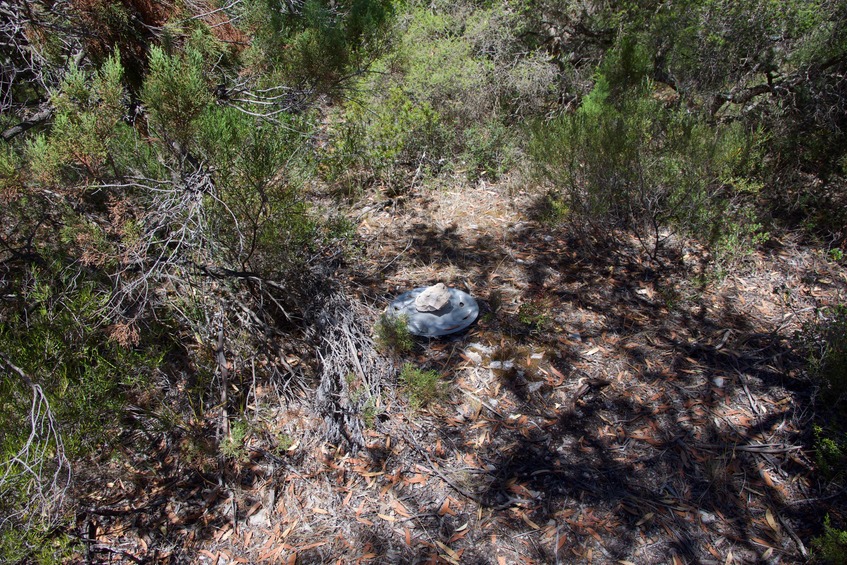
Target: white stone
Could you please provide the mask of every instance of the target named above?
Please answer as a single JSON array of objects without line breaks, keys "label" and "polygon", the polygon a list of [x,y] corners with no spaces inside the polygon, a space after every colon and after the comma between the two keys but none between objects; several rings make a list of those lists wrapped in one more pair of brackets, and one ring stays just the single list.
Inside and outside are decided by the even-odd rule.
[{"label": "white stone", "polygon": [[469,348],[465,350],[466,357],[471,360],[475,365],[480,365],[482,362],[482,358],[480,354],[475,351],[473,351]]},{"label": "white stone", "polygon": [[415,300],[415,307],[420,312],[431,312],[438,311],[448,303],[450,298],[450,293],[447,287],[442,282],[425,289]]}]

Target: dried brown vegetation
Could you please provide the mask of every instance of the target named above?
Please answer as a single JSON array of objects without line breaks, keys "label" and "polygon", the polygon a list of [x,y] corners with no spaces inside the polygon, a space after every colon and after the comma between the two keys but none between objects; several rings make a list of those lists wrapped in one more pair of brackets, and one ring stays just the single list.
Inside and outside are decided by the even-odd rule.
[{"label": "dried brown vegetation", "polygon": [[[476,185],[440,191],[417,190],[395,207],[371,200],[356,213],[367,253],[346,269],[346,292],[371,306],[370,320],[396,291],[440,280],[467,289],[483,300],[482,319],[466,333],[448,339],[419,342],[407,361],[444,374],[448,397],[414,411],[400,390],[384,386],[373,398],[370,420],[361,401],[357,408],[365,445],[354,453],[325,442],[324,418],[304,392],[275,409],[253,414],[242,457],[224,463],[223,484],[206,481],[188,455],[204,451],[197,438],[153,442],[155,469],[130,466],[116,474],[107,493],[89,503],[100,547],[121,548],[136,557],[179,563],[194,555],[210,562],[538,563],[805,562],[815,523],[842,496],[818,483],[813,456],[808,450],[811,388],[792,338],[816,307],[844,300],[847,282],[844,270],[788,241],[775,243],[730,277],[700,285],[692,282],[703,258],[694,243],[673,260],[674,267],[661,273],[642,261],[637,244],[602,253],[522,215],[532,195],[510,194],[505,185]],[[537,332],[518,319],[521,303],[542,304],[550,323]],[[344,383],[346,396],[364,383],[355,375]]]}]

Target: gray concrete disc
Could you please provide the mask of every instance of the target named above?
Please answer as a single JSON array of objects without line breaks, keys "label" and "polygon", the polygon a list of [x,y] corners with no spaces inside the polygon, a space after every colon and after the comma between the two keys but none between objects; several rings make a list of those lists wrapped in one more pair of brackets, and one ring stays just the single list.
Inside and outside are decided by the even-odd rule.
[{"label": "gray concrete disc", "polygon": [[449,302],[440,309],[433,312],[421,312],[416,309],[415,300],[428,287],[420,287],[400,295],[390,303],[386,312],[389,316],[398,317],[405,314],[408,318],[407,326],[410,332],[415,335],[427,337],[434,337],[446,335],[466,329],[477,317],[479,312],[479,308],[474,298],[465,292],[457,289],[449,289],[450,295]]}]

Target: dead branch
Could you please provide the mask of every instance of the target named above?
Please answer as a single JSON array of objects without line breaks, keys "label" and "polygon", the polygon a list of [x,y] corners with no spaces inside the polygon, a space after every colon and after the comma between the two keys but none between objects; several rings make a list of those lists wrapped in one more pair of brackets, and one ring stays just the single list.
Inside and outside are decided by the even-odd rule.
[{"label": "dead branch", "polygon": [[29,118],[3,131],[0,135],[4,141],[8,141],[12,138],[22,133],[35,126],[45,122],[53,115],[53,107],[45,107]]},{"label": "dead branch", "polygon": [[793,446],[781,444],[729,444],[731,443],[721,444],[698,443],[694,445],[697,448],[709,450],[734,451],[738,451],[754,453],[773,454],[787,453],[788,452],[802,450],[802,446]]},{"label": "dead branch", "polygon": [[354,306],[345,295],[326,278],[320,277],[312,284],[317,287],[307,313],[318,348],[317,355],[320,360],[320,383],[317,390],[315,407],[322,414],[326,427],[327,439],[334,444],[345,444],[353,450],[365,447],[363,413],[368,403],[379,397],[382,388],[394,374],[396,369],[392,363],[377,352],[367,329],[355,312]]},{"label": "dead branch", "polygon": [[222,437],[222,442],[231,438],[228,416],[228,411],[227,407],[228,401],[227,393],[228,385],[228,371],[225,353],[224,352],[224,336],[223,317],[221,316],[221,320],[218,332],[217,344],[215,351],[221,379],[220,390],[221,395],[220,399],[222,411],[221,425]]},{"label": "dead branch", "polygon": [[20,521],[26,524],[37,518],[46,518],[50,522],[56,519],[71,480],[71,468],[64,449],[63,441],[46,396],[41,387],[36,383],[19,367],[12,363],[5,353],[0,352],[0,369],[14,374],[31,390],[32,396],[27,423],[29,431],[26,439],[16,453],[5,461],[0,461],[0,499],[7,497],[11,489],[24,488],[30,500],[21,507],[14,509],[5,516],[0,516],[0,529],[12,521]]}]

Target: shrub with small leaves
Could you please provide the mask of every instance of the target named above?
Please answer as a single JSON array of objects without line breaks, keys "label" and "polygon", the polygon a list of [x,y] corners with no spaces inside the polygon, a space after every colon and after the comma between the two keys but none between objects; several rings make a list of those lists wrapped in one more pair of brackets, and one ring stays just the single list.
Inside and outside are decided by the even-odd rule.
[{"label": "shrub with small leaves", "polygon": [[227,458],[240,459],[245,453],[245,449],[244,442],[248,432],[248,424],[242,421],[233,422],[230,432],[230,436],[223,441],[220,446],[220,453]]},{"label": "shrub with small leaves", "polygon": [[847,562],[847,531],[843,530],[839,530],[831,526],[830,516],[826,515],[824,522],[824,534],[813,539],[812,544],[815,560],[818,562],[830,564],[838,564]]},{"label": "shrub with small leaves", "polygon": [[403,315],[395,317],[383,314],[374,327],[377,347],[385,352],[392,352],[398,354],[405,353],[412,350],[414,346],[414,342],[408,328],[408,320],[407,316]]},{"label": "shrub with small leaves", "polygon": [[518,318],[521,323],[529,327],[536,332],[540,331],[549,323],[550,319],[549,315],[545,311],[545,307],[534,302],[522,303],[518,311]]},{"label": "shrub with small leaves", "polygon": [[442,384],[440,381],[440,375],[435,370],[422,370],[407,362],[402,369],[399,378],[408,394],[410,403],[414,408],[420,408],[440,398],[443,392]]},{"label": "shrub with small leaves", "polygon": [[819,314],[819,320],[814,326],[806,328],[810,365],[813,373],[820,379],[824,397],[834,405],[844,398],[847,393],[847,305],[839,305],[835,307],[823,309]]}]

